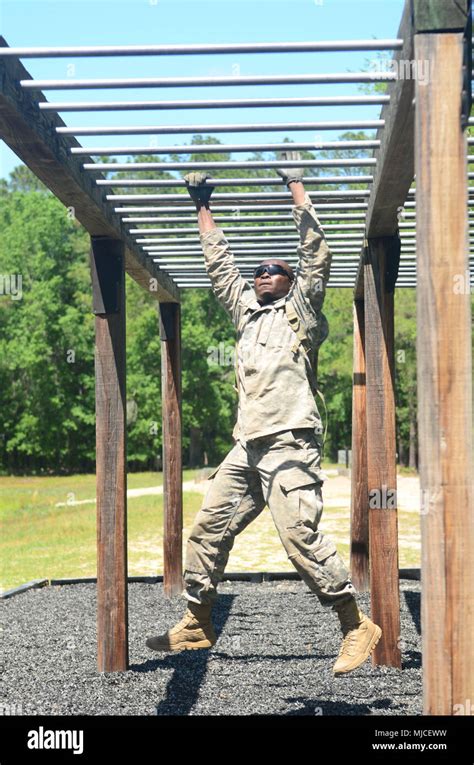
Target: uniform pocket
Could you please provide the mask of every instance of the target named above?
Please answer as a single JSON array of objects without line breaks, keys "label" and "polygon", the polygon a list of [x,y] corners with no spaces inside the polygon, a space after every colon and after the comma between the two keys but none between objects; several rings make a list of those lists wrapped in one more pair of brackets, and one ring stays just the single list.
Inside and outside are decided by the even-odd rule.
[{"label": "uniform pocket", "polygon": [[312,554],[318,563],[322,563],[332,555],[337,552],[336,544],[330,540],[326,538],[324,542],[314,549],[312,550]]},{"label": "uniform pocket", "polygon": [[302,448],[307,450],[320,448],[320,443],[317,438],[314,428],[308,427],[306,428],[302,428],[292,429],[291,432],[296,443]]},{"label": "uniform pocket", "polygon": [[278,480],[281,487],[286,493],[299,488],[305,488],[313,484],[317,485],[323,483],[324,479],[323,473],[317,468],[304,465],[296,465],[284,470],[280,471],[278,475]]},{"label": "uniform pocket", "polygon": [[323,482],[320,471],[316,468],[309,468],[305,466],[295,466],[281,472],[279,476],[279,484],[283,491],[287,495],[289,503],[289,514],[296,518],[299,523],[310,527],[314,532],[317,528],[323,511],[323,504],[321,490],[321,486]]}]

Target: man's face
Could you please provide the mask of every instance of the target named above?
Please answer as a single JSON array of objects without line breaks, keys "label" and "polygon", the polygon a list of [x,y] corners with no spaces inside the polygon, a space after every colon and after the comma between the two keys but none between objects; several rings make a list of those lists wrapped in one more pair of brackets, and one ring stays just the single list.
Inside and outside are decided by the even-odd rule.
[{"label": "man's face", "polygon": [[282,267],[288,275],[278,274],[269,274],[267,270],[261,275],[254,278],[254,288],[257,300],[263,304],[272,302],[286,295],[289,292],[292,282],[289,275],[293,275],[291,267],[284,261],[279,259],[271,259],[262,261],[260,265],[276,264]]}]

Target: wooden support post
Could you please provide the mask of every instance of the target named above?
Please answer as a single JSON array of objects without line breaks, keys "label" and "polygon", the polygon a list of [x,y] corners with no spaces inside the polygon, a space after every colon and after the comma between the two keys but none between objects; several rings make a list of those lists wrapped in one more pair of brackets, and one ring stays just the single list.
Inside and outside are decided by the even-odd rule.
[{"label": "wooden support post", "polygon": [[124,671],[128,669],[127,537],[126,498],[126,386],[124,245],[120,240],[99,236],[92,236],[90,257],[96,334],[95,357],[96,387],[96,475],[97,517],[97,629],[98,651],[97,662],[99,672]]},{"label": "wooden support post", "polygon": [[354,331],[353,370],[352,427],[351,503],[351,531],[350,554],[351,576],[354,585],[360,592],[369,590],[369,556],[368,511],[367,456],[366,388],[364,302],[360,300],[355,300],[353,306]]},{"label": "wooden support post", "polygon": [[[430,31],[415,36],[415,59],[429,65],[429,82],[416,82],[415,154],[417,187],[417,307],[418,411],[420,478],[422,494],[422,616],[424,713],[430,715],[472,714],[474,702],[474,523],[471,319],[467,227],[466,139],[461,126],[461,102],[463,47],[463,32],[434,33]],[[462,2],[456,4],[457,12],[462,10]]]},{"label": "wooden support post", "polygon": [[369,510],[369,540],[372,619],[382,628],[382,636],[373,654],[373,663],[401,667],[398,544],[396,487],[396,451],[394,373],[394,275],[398,266],[399,250],[398,235],[370,239],[365,249],[364,270],[365,339],[367,429],[367,463]]},{"label": "wooden support post", "polygon": [[161,349],[162,387],[163,481],[164,518],[164,568],[163,573],[165,594],[169,597],[180,594],[183,588],[182,565],[182,528],[183,524],[182,479],[181,403],[181,327],[179,303],[160,303],[160,327]]}]

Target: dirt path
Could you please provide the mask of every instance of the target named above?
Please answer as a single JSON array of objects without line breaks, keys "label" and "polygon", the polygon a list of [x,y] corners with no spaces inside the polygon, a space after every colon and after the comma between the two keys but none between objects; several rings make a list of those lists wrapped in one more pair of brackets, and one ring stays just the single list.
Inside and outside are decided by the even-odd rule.
[{"label": "dirt path", "polygon": [[[261,514],[237,537],[229,559],[226,571],[262,571],[293,570],[279,539],[269,510],[266,506]],[[336,471],[326,470],[327,478],[323,489],[324,510],[320,526],[321,530],[333,539],[347,564],[349,560],[350,504],[351,485],[350,476],[338,475]],[[419,477],[398,475],[397,486],[399,517],[399,567],[411,567],[419,565],[420,553],[419,510],[420,500]],[[157,534],[153,540],[149,537],[130,540],[129,546],[130,574],[155,574],[163,569],[162,536]],[[208,485],[206,480],[183,482],[183,492],[205,493]],[[129,496],[141,496],[162,493],[162,486],[143,489],[136,489],[129,492]],[[192,527],[192,519],[183,528],[183,552]]]}]

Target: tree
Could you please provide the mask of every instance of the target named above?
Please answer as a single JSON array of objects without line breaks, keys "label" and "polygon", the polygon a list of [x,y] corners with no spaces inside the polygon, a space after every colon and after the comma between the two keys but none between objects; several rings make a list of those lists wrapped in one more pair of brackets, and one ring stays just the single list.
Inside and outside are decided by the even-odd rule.
[{"label": "tree", "polygon": [[0,243],[0,271],[10,284],[21,289],[0,295],[0,424],[2,464],[12,470],[31,471],[47,469],[61,471],[89,463],[94,455],[93,362],[93,318],[90,311],[90,281],[85,254],[87,250],[85,232],[68,216],[66,209],[53,196],[36,191],[26,193],[16,191],[4,196],[0,213],[2,236]]}]

